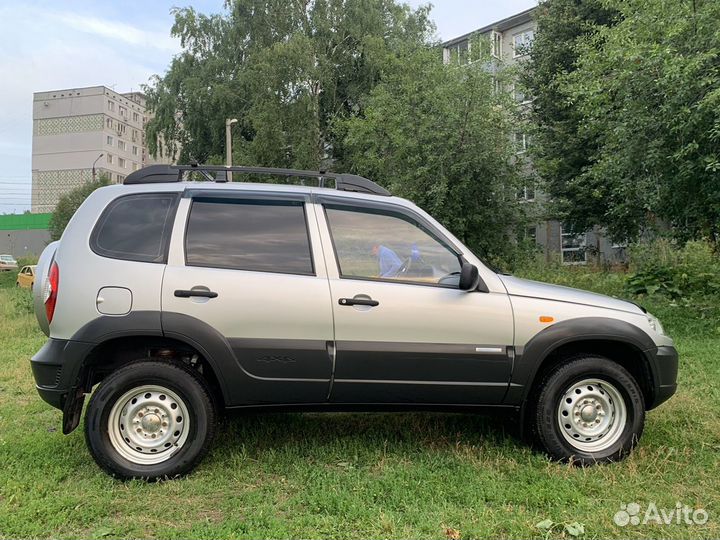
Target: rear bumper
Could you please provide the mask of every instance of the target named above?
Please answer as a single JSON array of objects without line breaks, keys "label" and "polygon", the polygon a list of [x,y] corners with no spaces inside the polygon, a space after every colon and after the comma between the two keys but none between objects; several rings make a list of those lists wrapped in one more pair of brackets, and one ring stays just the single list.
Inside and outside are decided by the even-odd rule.
[{"label": "rear bumper", "polygon": [[672,346],[659,346],[654,354],[654,389],[652,401],[647,404],[647,410],[653,409],[669,399],[676,392],[677,386],[678,363],[679,362],[677,350]]},{"label": "rear bumper", "polygon": [[42,399],[54,407],[63,410],[69,394],[74,393],[74,389],[77,385],[80,368],[83,362],[93,345],[88,343],[69,340],[54,339],[50,338],[45,344],[31,359],[31,366],[37,390]]}]

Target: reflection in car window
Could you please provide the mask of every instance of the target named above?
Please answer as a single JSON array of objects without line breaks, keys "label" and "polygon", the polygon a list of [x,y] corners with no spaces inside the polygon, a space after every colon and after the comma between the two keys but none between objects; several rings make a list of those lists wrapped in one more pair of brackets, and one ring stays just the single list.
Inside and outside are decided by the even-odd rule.
[{"label": "reflection in car window", "polygon": [[342,278],[374,279],[457,286],[460,264],[458,255],[418,223],[406,216],[398,213],[368,209],[327,206],[326,212]]},{"label": "reflection in car window", "polygon": [[297,274],[314,274],[303,202],[297,201],[278,201],[195,199],[191,208],[186,237],[186,261],[188,265],[255,271]]}]

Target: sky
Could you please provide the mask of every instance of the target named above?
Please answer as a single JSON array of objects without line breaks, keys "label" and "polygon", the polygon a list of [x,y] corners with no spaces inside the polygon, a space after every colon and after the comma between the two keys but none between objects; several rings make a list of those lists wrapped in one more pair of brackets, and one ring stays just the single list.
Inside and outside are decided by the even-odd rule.
[{"label": "sky", "polygon": [[[172,8],[191,6],[204,14],[223,11],[224,0],[125,0],[121,2],[110,0],[24,0],[0,0],[0,72],[4,78],[0,85],[0,214],[21,212],[30,208],[32,125],[32,96],[34,92],[89,86],[104,85],[121,92],[136,90],[154,74],[162,74],[167,68],[173,56],[181,51],[179,41],[169,35],[173,23]],[[444,40],[453,38],[536,5],[537,0],[434,0],[431,15],[436,24],[438,37]],[[426,0],[404,0],[413,7],[427,4]]]}]

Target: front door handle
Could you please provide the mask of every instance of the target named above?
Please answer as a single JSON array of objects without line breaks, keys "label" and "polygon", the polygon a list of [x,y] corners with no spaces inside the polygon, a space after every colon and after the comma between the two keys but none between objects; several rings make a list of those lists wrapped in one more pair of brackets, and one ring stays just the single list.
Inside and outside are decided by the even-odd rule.
[{"label": "front door handle", "polygon": [[218,293],[212,291],[200,289],[182,290],[179,289],[174,291],[174,296],[180,298],[200,297],[211,298],[216,298],[218,295]]},{"label": "front door handle", "polygon": [[343,306],[350,306],[359,305],[366,306],[375,307],[379,305],[379,301],[368,298],[360,298],[357,297],[353,298],[339,298],[339,304]]}]

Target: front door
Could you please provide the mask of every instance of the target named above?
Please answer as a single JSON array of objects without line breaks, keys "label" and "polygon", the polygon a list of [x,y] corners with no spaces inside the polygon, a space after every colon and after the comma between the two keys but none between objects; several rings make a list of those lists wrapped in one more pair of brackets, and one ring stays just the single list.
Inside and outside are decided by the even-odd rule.
[{"label": "front door", "polygon": [[[182,200],[174,233],[170,259],[164,276],[162,298],[164,332],[171,337],[216,335],[206,340],[217,348],[211,355],[216,362],[222,362],[223,378],[233,405],[268,403],[307,403],[324,402],[327,398],[332,368],[329,354],[333,338],[333,325],[329,291],[320,249],[314,215],[306,212],[306,196],[258,194],[204,190]],[[184,246],[175,240],[185,232]]]},{"label": "front door", "polygon": [[496,404],[502,402],[511,376],[513,327],[511,306],[506,292],[469,292],[458,289],[462,253],[430,221],[411,209],[366,203],[352,204],[326,198],[318,212],[323,229],[323,235],[335,320],[335,364],[331,401],[346,403]]}]

